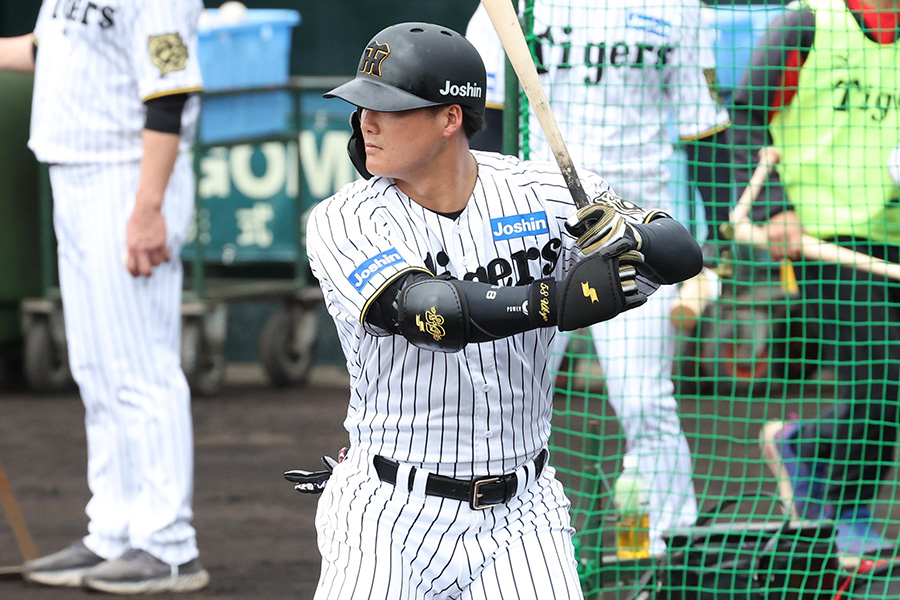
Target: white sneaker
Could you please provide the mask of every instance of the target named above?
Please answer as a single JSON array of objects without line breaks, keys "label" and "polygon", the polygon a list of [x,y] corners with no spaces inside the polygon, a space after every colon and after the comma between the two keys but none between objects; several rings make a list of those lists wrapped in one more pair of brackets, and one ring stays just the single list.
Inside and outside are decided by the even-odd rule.
[{"label": "white sneaker", "polygon": [[165,592],[187,592],[199,590],[207,586],[210,578],[208,573],[201,565],[199,559],[194,559],[181,565],[170,565],[139,549],[131,549],[119,558],[99,565],[84,574],[82,585],[89,589],[116,594],[143,594]]},{"label": "white sneaker", "polygon": [[90,551],[80,539],[68,547],[62,550],[44,557],[25,562],[22,567],[23,578],[28,581],[53,586],[77,587],[81,585],[83,575],[89,570],[104,562],[104,559]]}]

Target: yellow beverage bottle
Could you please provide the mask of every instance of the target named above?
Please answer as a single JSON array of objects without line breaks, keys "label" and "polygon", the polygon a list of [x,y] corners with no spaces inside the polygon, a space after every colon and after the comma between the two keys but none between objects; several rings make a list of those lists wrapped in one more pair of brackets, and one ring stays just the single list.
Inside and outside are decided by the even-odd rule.
[{"label": "yellow beverage bottle", "polygon": [[623,458],[623,469],[614,486],[614,499],[618,512],[616,532],[616,551],[619,559],[635,559],[646,558],[650,556],[649,528],[650,524],[649,507],[649,487],[646,479],[641,476],[638,470],[638,456],[626,454]]}]

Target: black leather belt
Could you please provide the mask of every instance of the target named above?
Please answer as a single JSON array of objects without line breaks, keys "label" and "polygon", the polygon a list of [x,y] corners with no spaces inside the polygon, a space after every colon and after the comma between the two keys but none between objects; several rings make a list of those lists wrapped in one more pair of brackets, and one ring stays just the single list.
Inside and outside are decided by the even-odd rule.
[{"label": "black leather belt", "polygon": [[[482,510],[507,502],[515,495],[518,485],[518,478],[514,472],[506,475],[481,477],[468,480],[460,480],[435,474],[429,474],[426,482],[425,494],[467,502],[473,510]],[[399,463],[393,460],[378,455],[373,458],[374,466],[380,480],[395,486]],[[547,461],[548,451],[544,448],[531,464],[524,469],[533,469],[535,479],[541,474]],[[412,491],[416,468],[412,467],[408,482],[409,491]]]}]

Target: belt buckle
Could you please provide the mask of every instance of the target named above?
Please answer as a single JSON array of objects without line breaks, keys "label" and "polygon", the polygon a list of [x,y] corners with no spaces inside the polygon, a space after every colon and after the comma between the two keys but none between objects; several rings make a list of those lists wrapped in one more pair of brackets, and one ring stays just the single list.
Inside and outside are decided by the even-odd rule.
[{"label": "belt buckle", "polygon": [[502,477],[486,477],[477,480],[473,480],[472,489],[469,501],[470,507],[474,510],[485,510],[501,503],[483,504],[480,501],[481,496],[480,489],[482,485],[502,482]]}]

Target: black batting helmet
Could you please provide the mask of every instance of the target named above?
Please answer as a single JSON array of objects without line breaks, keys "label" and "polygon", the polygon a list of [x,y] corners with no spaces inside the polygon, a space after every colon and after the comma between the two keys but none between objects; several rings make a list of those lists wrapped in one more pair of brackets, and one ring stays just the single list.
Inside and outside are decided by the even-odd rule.
[{"label": "black batting helmet", "polygon": [[361,108],[381,112],[395,112],[432,106],[458,104],[473,111],[483,117],[485,108],[486,71],[479,53],[465,37],[446,27],[428,23],[410,22],[387,27],[373,37],[363,52],[355,78],[325,94],[326,98],[337,97]]}]

